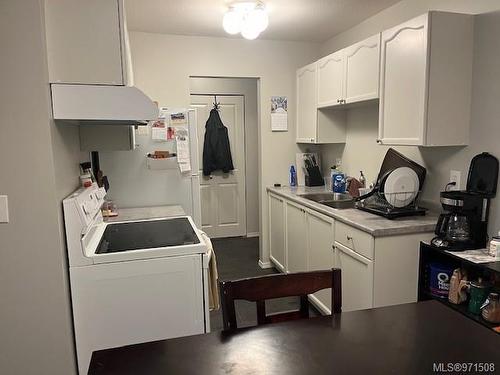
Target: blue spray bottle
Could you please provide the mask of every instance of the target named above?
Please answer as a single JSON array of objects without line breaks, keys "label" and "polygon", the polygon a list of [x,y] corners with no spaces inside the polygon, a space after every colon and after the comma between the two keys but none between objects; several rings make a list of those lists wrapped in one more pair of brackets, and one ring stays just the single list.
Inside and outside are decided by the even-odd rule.
[{"label": "blue spray bottle", "polygon": [[292,165],[290,168],[290,186],[294,187],[297,186],[297,177],[295,167]]}]

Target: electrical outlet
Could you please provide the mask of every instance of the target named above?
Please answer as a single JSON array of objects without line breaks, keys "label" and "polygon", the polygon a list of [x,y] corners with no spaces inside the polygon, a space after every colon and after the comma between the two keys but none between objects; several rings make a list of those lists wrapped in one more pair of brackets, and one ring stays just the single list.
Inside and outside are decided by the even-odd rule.
[{"label": "electrical outlet", "polygon": [[0,195],[0,223],[8,223],[9,221],[8,201],[8,197],[5,195]]},{"label": "electrical outlet", "polygon": [[455,182],[455,184],[454,186],[450,186],[449,190],[460,190],[461,188],[461,173],[460,171],[452,170],[450,172],[450,177],[449,181],[451,182]]}]

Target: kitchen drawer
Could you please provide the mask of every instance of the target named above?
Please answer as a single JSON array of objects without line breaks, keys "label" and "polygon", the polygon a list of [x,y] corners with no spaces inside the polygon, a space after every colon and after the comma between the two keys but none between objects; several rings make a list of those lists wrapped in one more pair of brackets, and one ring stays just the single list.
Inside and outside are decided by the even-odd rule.
[{"label": "kitchen drawer", "polygon": [[335,241],[343,245],[369,259],[372,260],[374,259],[373,252],[374,254],[374,238],[369,234],[338,221],[335,221]]}]

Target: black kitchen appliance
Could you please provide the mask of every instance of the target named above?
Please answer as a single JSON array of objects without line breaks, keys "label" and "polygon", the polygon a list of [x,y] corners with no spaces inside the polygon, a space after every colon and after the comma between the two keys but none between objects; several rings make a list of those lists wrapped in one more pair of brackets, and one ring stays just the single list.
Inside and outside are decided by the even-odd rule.
[{"label": "black kitchen appliance", "polygon": [[[422,189],[425,180],[426,172],[425,168],[395,150],[390,148],[386,153],[378,175],[376,184],[370,193],[356,198],[356,206],[358,209],[391,219],[410,216],[425,215],[427,209],[419,206],[418,201],[419,194]],[[392,173],[401,171],[403,169],[413,174],[414,178],[418,180],[413,188],[391,193],[387,192],[387,182]]]},{"label": "black kitchen appliance", "polygon": [[499,168],[499,160],[489,153],[485,152],[475,156],[471,161],[465,191],[444,191],[440,193],[440,199],[444,212],[440,215],[435,232],[437,236],[430,242],[432,246],[453,251],[461,251],[469,249],[478,249],[486,247],[488,239],[487,229],[490,205],[490,201],[496,194]]}]

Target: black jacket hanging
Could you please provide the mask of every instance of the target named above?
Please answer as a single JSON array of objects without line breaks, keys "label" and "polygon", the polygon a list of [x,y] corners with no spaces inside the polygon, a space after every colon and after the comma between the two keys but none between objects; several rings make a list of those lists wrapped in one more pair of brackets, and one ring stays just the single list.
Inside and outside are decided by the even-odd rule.
[{"label": "black jacket hanging", "polygon": [[223,124],[221,120],[217,109],[213,108],[210,112],[209,118],[206,123],[205,130],[203,154],[203,176],[209,176],[213,171],[222,170],[225,174],[234,169],[231,153],[228,135],[228,129]]}]

